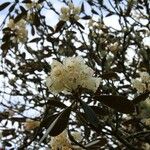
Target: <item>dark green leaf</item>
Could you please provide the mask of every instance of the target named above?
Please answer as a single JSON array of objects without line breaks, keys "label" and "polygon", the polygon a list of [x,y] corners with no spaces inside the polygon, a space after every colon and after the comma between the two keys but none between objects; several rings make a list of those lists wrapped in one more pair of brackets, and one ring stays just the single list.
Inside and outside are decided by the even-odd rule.
[{"label": "dark green leaf", "polygon": [[99,15],[98,12],[97,12],[93,9],[90,11],[94,14]]},{"label": "dark green leaf", "polygon": [[42,142],[47,136],[49,134],[52,136],[56,136],[58,135],[65,130],[68,124],[69,117],[71,112],[71,107],[66,108],[50,125],[46,132],[41,139],[39,143],[40,145]]},{"label": "dark green leaf", "polygon": [[33,24],[37,27],[41,26],[40,25],[40,18],[37,13],[34,13],[33,20]]},{"label": "dark green leaf", "polygon": [[29,43],[33,43],[34,42],[38,43],[41,39],[42,38],[35,38],[31,40],[30,39]]},{"label": "dark green leaf", "polygon": [[143,93],[138,96],[132,100],[133,104],[136,104],[147,99],[149,97],[150,91]]},{"label": "dark green leaf", "polygon": [[67,127],[70,114],[71,110],[71,107],[66,108],[56,119],[55,119],[51,125],[50,124],[51,129],[49,133],[51,136],[56,136],[60,134],[62,131],[63,133],[64,128],[65,130],[66,128]]},{"label": "dark green leaf", "polygon": [[61,108],[66,108],[66,105],[61,102],[58,100],[54,99],[50,99],[47,104],[49,106],[53,106]]},{"label": "dark green leaf", "polygon": [[81,6],[81,12],[83,13],[85,11],[84,6],[84,1]]},{"label": "dark green leaf", "polygon": [[24,18],[27,14],[27,11],[24,11],[19,14],[17,16],[14,20],[14,22],[17,22]]},{"label": "dark green leaf", "polygon": [[13,117],[9,119],[12,121],[21,122],[25,122],[26,120],[26,118],[17,117]]},{"label": "dark green leaf", "polygon": [[9,75],[5,72],[4,71],[0,71],[0,75],[4,75],[5,77]]},{"label": "dark green leaf", "polygon": [[46,0],[38,0],[38,3],[41,3],[45,1]]},{"label": "dark green leaf", "polygon": [[2,136],[5,137],[9,135],[14,135],[15,133],[15,129],[6,129],[2,130]]},{"label": "dark green leaf", "polygon": [[9,3],[11,2],[6,2],[0,5],[0,11],[4,9],[11,4]]},{"label": "dark green leaf", "polygon": [[30,0],[23,0],[22,3],[32,3],[32,1]]},{"label": "dark green leaf", "polygon": [[59,32],[62,28],[66,22],[62,20],[61,20],[57,23],[56,27],[55,32]]},{"label": "dark green leaf", "polygon": [[104,17],[108,17],[114,15],[112,14],[114,13],[110,12]]},{"label": "dark green leaf", "polygon": [[4,42],[1,46],[2,51],[3,49],[2,53],[2,57],[5,57],[7,55],[9,47],[10,47],[9,43],[5,42],[5,44]]},{"label": "dark green leaf", "polygon": [[84,29],[84,27],[81,23],[77,22],[75,22],[77,26],[82,27],[80,28]]},{"label": "dark green leaf", "polygon": [[94,112],[100,116],[104,116],[109,115],[109,111],[107,109],[99,107],[100,106],[90,106]]},{"label": "dark green leaf", "polygon": [[24,7],[20,6],[21,11],[23,12],[27,11],[26,10]]},{"label": "dark green leaf", "polygon": [[14,3],[14,5],[13,3],[9,9],[9,13],[11,13],[14,9],[16,5],[16,3]]},{"label": "dark green leaf", "polygon": [[132,102],[133,101],[131,101],[126,98],[122,96],[105,95],[104,95],[96,97],[97,101],[98,100],[109,107],[110,107],[116,110],[116,111],[128,114],[133,113],[135,110],[135,108]]},{"label": "dark green leaf", "polygon": [[98,126],[98,123],[99,121],[95,113],[92,108],[85,103],[86,102],[81,101],[81,104],[84,111],[87,119],[88,119],[88,123],[89,122],[96,127]]},{"label": "dark green leaf", "polygon": [[35,33],[35,30],[32,24],[31,29],[31,33],[34,37]]},{"label": "dark green leaf", "polygon": [[87,149],[92,148],[93,148],[93,149],[97,147],[98,148],[102,147],[103,146],[107,143],[107,140],[104,138],[100,138],[98,139],[93,141],[88,143],[88,144],[85,145],[85,146]]},{"label": "dark green leaf", "polygon": [[119,77],[115,72],[109,71],[111,72],[104,73],[102,74],[102,78],[105,79],[109,80],[110,79],[119,79]]},{"label": "dark green leaf", "polygon": [[9,143],[8,139],[7,141],[5,140],[4,139],[3,144],[4,146],[11,147],[12,145],[13,144]]},{"label": "dark green leaf", "polygon": [[5,119],[7,119],[9,116],[9,112],[0,112],[0,120]]},{"label": "dark green leaf", "polygon": [[91,18],[92,17],[87,15],[81,18],[82,19],[86,20],[91,19]]},{"label": "dark green leaf", "polygon": [[144,9],[143,6],[139,5],[135,8],[138,9]]}]

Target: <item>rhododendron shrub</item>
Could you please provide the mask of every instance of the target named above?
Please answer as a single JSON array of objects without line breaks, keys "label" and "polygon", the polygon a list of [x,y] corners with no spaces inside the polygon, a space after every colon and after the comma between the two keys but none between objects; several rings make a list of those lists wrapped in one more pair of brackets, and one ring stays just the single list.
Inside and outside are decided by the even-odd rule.
[{"label": "rhododendron shrub", "polygon": [[135,149],[146,150],[150,149],[150,45],[150,32],[149,28],[150,8],[149,0],[84,0],[80,1],[72,0],[58,0],[54,1],[50,0],[7,0],[0,2],[0,40],[0,56],[1,60],[0,67],[0,74],[1,80],[0,87],[0,145],[5,149],[29,149],[76,150],[89,149],[93,150],[106,149]]}]

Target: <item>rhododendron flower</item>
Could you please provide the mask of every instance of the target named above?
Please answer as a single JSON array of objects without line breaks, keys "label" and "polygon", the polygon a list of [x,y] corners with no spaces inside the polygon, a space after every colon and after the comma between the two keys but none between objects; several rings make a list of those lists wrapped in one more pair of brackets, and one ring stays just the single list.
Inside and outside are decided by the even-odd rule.
[{"label": "rhododendron flower", "polygon": [[76,7],[72,4],[74,3],[69,3],[68,6],[70,7],[63,7],[61,8],[61,12],[60,19],[64,21],[69,21],[71,17],[72,18],[76,20],[78,20],[81,18],[79,16],[81,9],[80,7]]},{"label": "rhododendron flower", "polygon": [[[57,136],[51,138],[50,144],[52,149],[53,150],[59,150],[57,149],[64,150],[81,150],[81,149],[80,147],[76,147],[72,145],[70,140],[69,139],[67,132],[67,130],[64,130],[62,133]],[[72,135],[76,141],[80,142],[82,138],[81,134],[78,132],[74,132]]]},{"label": "rhododendron flower", "polygon": [[71,92],[75,90],[80,86],[81,87],[86,88],[95,92],[99,86],[101,79],[96,77],[93,77],[94,71],[89,67],[85,64],[83,58],[79,57],[69,57],[65,59],[64,58],[63,63],[61,63],[55,60],[53,62],[51,65],[51,71],[46,79],[46,84],[50,91],[55,94],[62,92],[66,93]]},{"label": "rhododendron flower", "polygon": [[26,24],[25,20],[21,19],[21,20],[15,23],[13,19],[10,19],[7,25],[7,27],[9,27],[12,31],[14,34],[13,38],[12,36],[12,40],[14,43],[18,42],[25,43],[27,41],[28,31],[26,29]]},{"label": "rhododendron flower", "polygon": [[150,75],[146,72],[140,72],[139,75],[140,73],[140,77],[132,80],[133,87],[139,92],[137,93],[142,93],[146,91],[146,90],[149,91],[150,91]]},{"label": "rhododendron flower", "polygon": [[72,150],[72,146],[69,139],[68,139],[67,135],[67,131],[66,130],[62,132],[62,133],[55,137],[52,137],[50,143],[52,150],[65,149],[65,148],[69,150]]}]

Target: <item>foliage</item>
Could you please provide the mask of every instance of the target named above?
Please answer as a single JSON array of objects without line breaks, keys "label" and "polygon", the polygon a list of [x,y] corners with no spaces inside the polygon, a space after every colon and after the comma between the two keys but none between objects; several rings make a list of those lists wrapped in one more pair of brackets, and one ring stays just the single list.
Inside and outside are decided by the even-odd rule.
[{"label": "foliage", "polygon": [[[69,2],[66,0],[59,0],[53,3],[49,0],[40,0],[34,1],[30,0],[12,1],[7,0],[0,4],[0,11],[3,16],[1,26],[1,49],[0,53],[1,61],[0,73],[1,79],[0,102],[1,106],[0,119],[1,139],[4,149],[9,148],[15,148],[16,144],[18,149],[31,149],[50,148],[52,136],[57,136],[66,129],[68,132],[68,137],[73,149],[150,149],[150,122],[148,124],[150,104],[149,94],[150,90],[150,46],[145,42],[149,40],[150,32],[150,7],[149,0],[83,0],[77,5],[77,1]],[[61,63],[66,57],[70,59],[78,56],[82,57],[85,62],[84,66],[88,66],[94,73],[90,79],[101,78],[101,82],[96,84],[100,86],[95,90],[91,90],[90,85],[84,86],[80,83],[67,94],[60,90],[57,94],[50,91],[46,85],[46,78],[55,66],[50,66],[54,59]],[[76,131],[80,132],[83,135],[81,141],[77,141],[71,134]],[[68,83],[72,80],[72,84],[76,82],[70,72],[70,76],[66,79]],[[116,19],[117,28],[110,22]],[[75,73],[79,74],[82,70],[80,69]],[[142,83],[141,78],[147,78]],[[106,20],[110,20],[109,26]],[[141,72],[147,76],[141,76]],[[75,74],[75,80],[79,80]],[[65,82],[60,79],[60,83]]]}]

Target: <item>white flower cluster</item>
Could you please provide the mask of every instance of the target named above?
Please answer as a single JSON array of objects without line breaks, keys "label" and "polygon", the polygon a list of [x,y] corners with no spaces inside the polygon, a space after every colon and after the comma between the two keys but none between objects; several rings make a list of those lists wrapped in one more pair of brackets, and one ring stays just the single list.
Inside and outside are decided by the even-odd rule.
[{"label": "white flower cluster", "polygon": [[26,29],[26,24],[25,20],[21,19],[21,20],[15,23],[13,19],[10,19],[7,25],[7,27],[9,27],[12,31],[14,35],[12,38],[13,43],[19,42],[24,43],[27,41],[28,31]]},{"label": "white flower cluster", "polygon": [[56,94],[63,91],[65,93],[71,92],[75,90],[80,86],[84,88],[86,88],[95,92],[99,86],[101,79],[96,77],[93,77],[94,71],[84,63],[84,61],[82,57],[68,57],[62,61],[64,62],[62,63],[61,63],[55,60],[53,62],[51,65],[51,71],[49,74],[49,75],[46,80],[46,84],[49,89],[52,93]]},{"label": "white flower cluster", "polygon": [[[62,133],[55,137],[52,137],[50,143],[52,150],[59,150],[57,149],[64,150],[71,150],[75,149],[73,150],[77,149],[77,148],[74,147],[71,143],[71,142],[68,137],[67,132],[65,129]],[[76,141],[80,142],[82,137],[81,138],[81,134],[78,132],[74,132],[72,135]],[[81,148],[78,147],[78,150]]]},{"label": "white flower cluster", "polygon": [[97,37],[99,35],[106,34],[102,31],[108,28],[104,25],[106,24],[102,24],[100,21],[96,21],[92,19],[90,19],[88,23],[88,28],[91,29],[92,33],[92,34],[93,37]]},{"label": "white flower cluster", "polygon": [[113,53],[114,53],[120,50],[122,47],[118,42],[114,42],[116,43],[109,43],[111,44],[107,46],[107,50],[108,49]]},{"label": "white flower cluster", "polygon": [[78,20],[81,18],[79,16],[81,9],[80,7],[75,7],[73,3],[69,3],[68,6],[70,7],[63,7],[61,8],[61,12],[60,19],[64,21],[68,21],[72,18],[73,19]]},{"label": "white flower cluster", "polygon": [[142,93],[146,91],[146,90],[149,91],[150,91],[150,75],[146,72],[140,72],[139,75],[140,73],[140,78],[135,78],[137,79],[132,80],[133,87],[139,92],[137,93]]},{"label": "white flower cluster", "polygon": [[140,113],[139,115],[142,119],[143,117],[145,121],[145,117],[146,119],[149,118],[150,118],[150,98],[145,99],[147,100],[141,102],[139,106],[141,107],[139,107],[140,109]]}]

